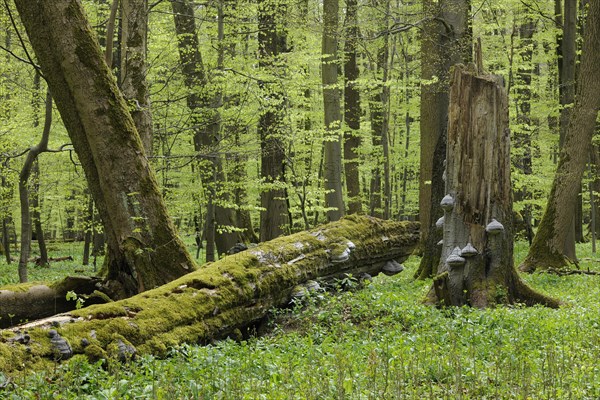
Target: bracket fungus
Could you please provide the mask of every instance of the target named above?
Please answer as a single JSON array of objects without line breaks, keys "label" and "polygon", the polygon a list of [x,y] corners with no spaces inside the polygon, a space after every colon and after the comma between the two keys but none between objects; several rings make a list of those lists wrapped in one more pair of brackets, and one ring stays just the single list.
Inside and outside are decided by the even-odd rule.
[{"label": "bracket fungus", "polygon": [[469,241],[461,251],[460,254],[461,257],[465,257],[467,258],[475,256],[479,254],[479,253],[475,247],[474,247]]},{"label": "bracket fungus", "polygon": [[498,234],[504,232],[504,226],[499,222],[495,219],[491,219],[493,220],[486,226],[486,232],[493,235]]},{"label": "bracket fungus", "polygon": [[440,205],[445,211],[449,211],[453,209],[454,205],[454,199],[450,194],[446,194],[448,195],[444,196],[440,203]]}]

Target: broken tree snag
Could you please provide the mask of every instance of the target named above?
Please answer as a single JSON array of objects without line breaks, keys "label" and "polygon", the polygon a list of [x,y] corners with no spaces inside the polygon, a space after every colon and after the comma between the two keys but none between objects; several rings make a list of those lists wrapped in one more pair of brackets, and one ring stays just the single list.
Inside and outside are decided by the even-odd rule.
[{"label": "broken tree snag", "polygon": [[[68,341],[74,354],[84,353],[92,360],[110,357],[111,349],[128,348],[128,352],[149,353],[163,356],[169,347],[184,343],[204,343],[231,335],[239,334],[239,330],[263,318],[271,308],[289,304],[293,291],[308,280],[341,278],[348,274],[360,276],[398,273],[402,268],[398,264],[410,255],[419,240],[418,223],[385,221],[370,217],[352,215],[335,222],[307,231],[276,239],[227,257],[160,287],[121,301],[93,306],[2,332],[0,336],[0,371],[8,371],[52,359],[55,355],[47,330],[55,328],[60,337]],[[20,341],[17,329],[28,334],[27,345]],[[51,326],[65,322],[59,328]]]},{"label": "broken tree snag", "polygon": [[558,307],[561,302],[535,292],[522,281],[515,270],[513,260],[512,206],[512,187],[510,177],[510,142],[508,124],[507,96],[501,76],[477,74],[474,66],[456,65],[453,72],[450,94],[448,136],[446,170],[446,195],[440,203],[445,215],[438,220],[438,225],[443,231],[442,251],[438,272],[428,299],[439,305],[486,307],[498,303],[511,303],[542,304],[552,307]]}]

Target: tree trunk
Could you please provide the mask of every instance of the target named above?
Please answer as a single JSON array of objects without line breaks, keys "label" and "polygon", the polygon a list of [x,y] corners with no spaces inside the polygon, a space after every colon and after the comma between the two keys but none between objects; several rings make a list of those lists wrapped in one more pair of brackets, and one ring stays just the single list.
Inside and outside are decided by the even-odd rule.
[{"label": "tree trunk", "polygon": [[[531,104],[532,94],[531,87],[533,67],[533,56],[534,46],[533,37],[536,27],[534,21],[527,17],[519,28],[519,35],[521,40],[519,53],[521,58],[518,64],[516,76],[518,80],[519,87],[516,91],[517,126],[513,131],[513,136],[516,148],[518,152],[514,162],[515,166],[520,173],[526,176],[532,174],[532,157],[531,140],[534,130],[532,126],[531,113]],[[522,226],[515,226],[515,232],[523,229],[528,242],[531,244],[533,238],[532,215],[531,204],[525,204],[522,209],[521,216],[517,220],[522,222]],[[525,184],[520,189],[515,191],[515,202],[531,200],[531,191]]]},{"label": "tree trunk", "polygon": [[[577,0],[564,0],[563,15],[561,16],[562,24],[562,37],[560,41],[559,64],[559,93],[561,109],[560,110],[560,126],[559,149],[563,147],[565,140],[576,92],[577,29]],[[562,252],[571,260],[576,260],[576,250],[575,246],[576,238],[576,214],[581,205],[577,205],[571,217],[573,219],[572,228],[567,237],[563,246]]]},{"label": "tree trunk", "polygon": [[29,179],[34,165],[39,154],[48,150],[48,143],[52,120],[52,97],[48,91],[46,98],[45,117],[45,121],[41,138],[39,143],[31,148],[28,152],[22,168],[19,175],[19,191],[21,215],[21,243],[19,263],[18,267],[19,279],[21,283],[28,282],[28,276],[27,265],[30,253],[32,234],[32,223],[29,194]]},{"label": "tree trunk", "polygon": [[[299,297],[306,294],[313,285],[297,286],[315,279],[326,281],[346,277],[350,274],[358,278],[376,275],[381,272],[392,274],[401,271],[400,263],[409,256],[418,240],[418,224],[407,222],[391,222],[353,215],[334,223],[261,244],[257,247],[222,259],[164,286],[123,301],[89,307],[42,321],[35,322],[15,329],[26,329],[31,339],[26,346],[4,336],[0,341],[0,371],[5,372],[25,367],[30,369],[32,360],[52,362],[53,353],[48,336],[48,328],[52,328],[52,323],[68,322],[58,329],[60,335],[69,341],[75,353],[85,353],[93,361],[110,356],[110,349],[119,341],[134,346],[138,353],[165,355],[169,347],[184,343],[208,343],[213,340],[229,336],[239,336],[240,330],[265,317],[271,308],[289,305],[292,296]],[[83,347],[82,338],[90,344]]]},{"label": "tree trunk", "polygon": [[424,25],[424,34],[421,41],[421,76],[420,133],[419,219],[421,226],[421,247],[423,255],[419,268],[415,276],[422,279],[432,276],[435,272],[439,261],[439,249],[436,245],[441,238],[441,232],[435,229],[436,215],[440,215],[442,211],[439,205],[444,194],[443,163],[446,152],[446,135],[448,112],[449,69],[453,64],[470,61],[472,48],[469,16],[470,0],[446,0],[440,1],[424,0],[423,11],[427,20]]},{"label": "tree trunk", "polygon": [[469,305],[480,308],[499,303],[511,303],[542,304],[556,308],[560,302],[535,292],[522,281],[515,270],[513,261],[512,200],[512,186],[510,178],[510,133],[508,127],[508,101],[501,76],[479,74],[472,64],[471,69],[458,64],[454,69],[450,91],[446,177],[446,195],[441,202],[441,207],[445,210],[443,218],[443,239],[440,265],[430,295],[431,301],[443,306],[458,306]]},{"label": "tree trunk", "polygon": [[361,143],[360,134],[360,119],[361,115],[360,92],[356,82],[359,77],[359,70],[357,62],[357,50],[359,34],[357,11],[358,7],[357,0],[348,0],[347,3],[345,24],[344,71],[345,84],[344,97],[344,119],[346,127],[344,134],[344,166],[345,178],[348,200],[348,214],[360,213],[362,208],[359,173],[359,162],[358,149]]},{"label": "tree trunk", "polygon": [[560,154],[559,162],[546,208],[528,255],[519,268],[523,271],[532,272],[537,269],[546,270],[560,269],[576,261],[565,253],[565,244],[573,230],[573,217],[582,177],[591,148],[592,138],[595,131],[597,114],[600,107],[600,54],[597,50],[600,46],[600,0],[591,0],[589,6],[589,10],[584,34],[581,66],[579,72],[577,94],[574,107],[570,115],[568,127]]},{"label": "tree trunk", "polygon": [[[193,6],[189,0],[171,0],[172,7],[184,82],[188,91],[187,100],[188,107],[192,113],[191,118],[194,131],[194,149],[204,163],[200,167],[200,173],[203,185],[207,188],[207,205],[206,224],[205,228],[207,233],[207,261],[214,261],[215,257],[213,249],[216,243],[218,253],[223,254],[236,243],[241,240],[239,234],[228,229],[235,221],[232,209],[220,205],[216,195],[219,191],[217,187],[225,178],[223,173],[222,160],[217,148],[219,140],[220,122],[220,117],[218,109],[221,105],[221,92],[219,88],[215,88],[212,94],[199,48]],[[224,225],[221,230],[220,224]]]},{"label": "tree trunk", "polygon": [[261,145],[261,177],[264,181],[266,187],[261,188],[260,241],[270,240],[289,232],[289,225],[287,197],[285,189],[285,152],[286,146],[284,140],[285,134],[283,125],[284,113],[286,102],[285,96],[276,77],[276,64],[283,61],[278,59],[278,55],[281,50],[278,45],[283,40],[278,33],[277,17],[281,12],[278,2],[271,0],[261,0],[258,4],[258,12],[259,30],[258,34],[259,56],[259,66],[267,78],[259,83],[262,92],[261,111],[259,122],[259,130]]},{"label": "tree trunk", "polygon": [[121,24],[122,28],[121,49],[121,88],[144,148],[147,158],[153,154],[152,144],[153,133],[148,84],[146,79],[147,71],[147,59],[148,4],[148,0],[121,0]]},{"label": "tree trunk", "polygon": [[321,63],[324,109],[324,120],[326,135],[324,146],[324,155],[325,205],[328,209],[327,214],[328,221],[334,221],[340,219],[345,213],[345,207],[342,190],[342,156],[340,132],[341,124],[340,91],[337,86],[338,80],[338,46],[339,0],[323,0],[323,7],[322,65]]},{"label": "tree trunk", "polygon": [[125,297],[166,283],[192,270],[194,263],[178,236],[168,215],[154,175],[143,152],[142,144],[126,104],[111,73],[101,55],[100,49],[79,2],[60,0],[34,4],[28,1],[16,0],[16,4],[50,90],[59,110],[84,171],[91,191],[103,222],[108,243],[107,278],[111,285],[107,289],[113,297]]},{"label": "tree trunk", "polygon": [[33,180],[33,190],[31,194],[31,204],[33,208],[32,213],[32,222],[35,229],[35,234],[40,254],[40,265],[45,266],[48,264],[48,254],[45,239],[45,234],[41,223],[40,202],[39,198],[40,194],[40,182],[39,162],[37,159],[32,168]]}]

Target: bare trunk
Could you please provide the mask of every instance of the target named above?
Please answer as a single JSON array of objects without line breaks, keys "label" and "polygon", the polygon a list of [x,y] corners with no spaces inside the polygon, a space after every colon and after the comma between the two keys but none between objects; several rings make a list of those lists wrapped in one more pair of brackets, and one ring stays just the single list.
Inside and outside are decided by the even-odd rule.
[{"label": "bare trunk", "polygon": [[339,0],[324,0],[323,7],[322,65],[321,63],[324,109],[324,122],[326,133],[324,145],[324,175],[326,193],[325,198],[325,205],[328,209],[327,217],[330,222],[340,219],[345,213],[345,207],[342,190],[342,156],[340,132],[341,124],[340,91],[337,86],[338,80],[338,46]]},{"label": "bare trunk", "polygon": [[140,137],[147,157],[153,154],[152,142],[153,132],[148,85],[146,78],[147,72],[146,60],[147,56],[148,0],[121,0],[121,14],[122,32],[121,45],[121,77],[120,86]]},{"label": "bare trunk", "polygon": [[360,213],[362,209],[360,188],[358,147],[360,147],[360,119],[361,115],[360,98],[360,93],[356,82],[359,77],[359,71],[357,63],[357,44],[359,33],[357,11],[358,6],[356,0],[348,0],[347,4],[345,26],[346,26],[344,70],[345,85],[344,96],[344,119],[346,127],[344,134],[344,166],[345,178],[348,200],[348,214]]},{"label": "bare trunk", "polygon": [[19,175],[19,193],[21,213],[21,243],[19,263],[18,267],[19,279],[21,283],[28,282],[28,276],[27,265],[31,249],[32,229],[32,220],[30,212],[29,189],[29,178],[35,162],[39,154],[48,150],[48,143],[52,119],[52,97],[48,91],[46,98],[45,119],[42,136],[40,142],[29,150],[22,168]]},{"label": "bare trunk", "polygon": [[277,20],[282,11],[276,1],[269,0],[260,0],[258,9],[259,29],[258,37],[259,51],[259,66],[268,78],[260,83],[262,96],[259,130],[261,145],[261,177],[266,185],[261,190],[260,241],[265,241],[273,239],[289,232],[289,223],[287,197],[285,186],[285,136],[283,119],[286,100],[279,82],[275,77],[277,72],[277,64],[283,60],[277,59],[280,51],[279,44],[283,41],[278,32]]}]

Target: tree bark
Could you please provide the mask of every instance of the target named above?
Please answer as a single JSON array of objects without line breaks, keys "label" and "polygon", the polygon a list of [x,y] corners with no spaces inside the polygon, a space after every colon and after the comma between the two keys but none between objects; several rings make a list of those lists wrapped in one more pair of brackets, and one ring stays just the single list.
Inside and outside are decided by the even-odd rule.
[{"label": "tree bark", "polygon": [[[289,304],[292,296],[308,292],[307,288],[297,286],[314,279],[329,280],[342,278],[350,274],[355,277],[399,272],[398,264],[408,257],[418,240],[418,223],[384,221],[369,217],[352,215],[337,222],[261,244],[257,247],[222,259],[162,287],[122,301],[89,307],[16,328],[27,331],[31,339],[26,346],[4,336],[0,340],[0,371],[7,372],[21,368],[31,368],[34,361],[51,363],[53,353],[47,331],[55,323],[67,322],[58,329],[61,336],[69,341],[75,353],[85,353],[93,361],[109,357],[111,347],[120,340],[135,347],[138,353],[165,355],[169,347],[184,343],[207,343],[220,338],[240,335],[240,330],[263,318],[272,308]],[[82,344],[82,338],[90,344],[86,348]]]},{"label": "tree bark", "polygon": [[330,222],[340,219],[345,213],[345,207],[342,190],[342,156],[340,132],[341,124],[340,91],[337,86],[338,80],[338,66],[339,62],[338,51],[339,0],[323,0],[323,7],[322,65],[321,63],[324,109],[324,120],[326,135],[324,146],[324,156],[325,204],[328,210],[327,217]]},{"label": "tree bark", "polygon": [[261,111],[259,122],[259,132],[261,144],[261,177],[264,181],[265,187],[261,189],[260,241],[268,241],[289,232],[288,204],[286,200],[287,196],[285,188],[285,135],[283,123],[286,101],[284,93],[276,79],[276,64],[283,62],[277,58],[281,50],[278,45],[283,41],[278,32],[277,20],[282,11],[278,2],[270,0],[261,0],[258,4],[258,12],[259,30],[258,34],[259,56],[259,66],[267,78],[259,83],[262,92]]},{"label": "tree bark", "polygon": [[143,144],[146,156],[150,157],[153,153],[152,143],[153,137],[152,117],[150,109],[150,102],[148,84],[146,79],[147,71],[147,43],[148,21],[148,0],[121,0],[121,19],[122,33],[121,44],[121,71],[120,86]]},{"label": "tree bark", "polygon": [[111,284],[107,289],[113,297],[125,297],[166,283],[192,270],[194,263],[178,236],[168,215],[154,175],[144,155],[140,138],[113,76],[102,57],[100,49],[79,2],[64,0],[39,3],[17,0],[16,5],[44,75],[83,168],[90,189],[104,224],[108,244],[107,279]]},{"label": "tree bark", "polygon": [[28,152],[22,168],[19,175],[19,191],[21,215],[21,243],[19,263],[18,267],[19,279],[21,283],[28,282],[28,276],[27,265],[31,248],[32,230],[32,223],[28,184],[32,169],[39,154],[48,150],[48,144],[50,131],[52,120],[52,97],[48,91],[46,98],[45,117],[45,121],[41,138],[39,143],[31,148]]},{"label": "tree bark", "polygon": [[430,294],[430,301],[443,306],[458,306],[469,305],[480,308],[500,303],[510,303],[541,304],[553,307],[559,306],[559,302],[532,290],[518,276],[513,263],[512,190],[510,175],[510,133],[508,129],[508,101],[501,76],[483,75],[472,65],[470,69],[461,65],[454,66],[450,94],[446,177],[446,195],[441,202],[441,207],[445,210],[443,218],[443,238],[441,260]]},{"label": "tree bark", "polygon": [[200,173],[203,185],[207,188],[207,203],[206,224],[205,228],[207,233],[207,261],[215,261],[214,244],[217,248],[217,253],[223,254],[236,243],[241,240],[239,234],[230,230],[229,226],[236,225],[232,209],[220,205],[217,196],[219,182],[224,181],[225,177],[223,171],[221,156],[218,152],[218,148],[220,125],[220,117],[218,109],[221,104],[221,93],[219,88],[212,88],[215,92],[210,94],[209,82],[200,51],[195,21],[193,5],[187,0],[171,0],[172,7],[184,82],[188,91],[187,100],[188,107],[192,113],[191,118],[194,131],[194,148],[203,162],[200,166]]},{"label": "tree bark", "polygon": [[439,205],[444,193],[443,171],[445,166],[443,162],[446,152],[446,135],[448,112],[449,70],[452,65],[471,60],[472,43],[469,21],[470,2],[466,0],[446,0],[440,1],[424,0],[423,5],[424,16],[427,20],[424,25],[424,34],[421,41],[421,76],[420,133],[419,220],[421,224],[421,248],[423,257],[415,277],[422,279],[430,277],[435,273],[439,260],[439,248],[435,245],[441,238],[441,232],[435,229],[436,215],[440,215],[442,211]]},{"label": "tree bark", "polygon": [[359,32],[357,11],[358,7],[357,0],[347,0],[345,25],[344,72],[345,83],[344,98],[344,119],[346,127],[344,134],[344,166],[345,178],[348,200],[348,214],[361,213],[362,207],[360,188],[358,147],[360,147],[360,119],[361,115],[360,94],[357,82],[359,75],[359,70],[357,62],[357,51]]},{"label": "tree bark", "polygon": [[588,158],[596,125],[596,120],[600,106],[600,54],[597,50],[600,46],[600,0],[592,0],[589,4],[589,8],[583,41],[583,48],[578,79],[577,94],[563,145],[560,151],[560,157],[549,198],[544,214],[527,256],[520,266],[521,271],[532,272],[536,270],[554,270],[563,268],[576,261],[565,253],[565,244],[573,230],[573,217],[582,177]]}]

